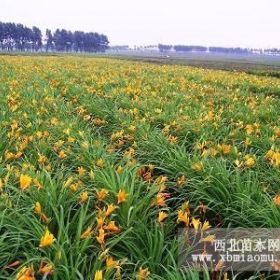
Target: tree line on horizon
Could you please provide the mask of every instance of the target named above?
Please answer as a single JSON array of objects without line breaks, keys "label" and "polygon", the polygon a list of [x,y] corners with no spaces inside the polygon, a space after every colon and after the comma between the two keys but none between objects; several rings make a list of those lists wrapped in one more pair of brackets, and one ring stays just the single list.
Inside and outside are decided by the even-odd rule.
[{"label": "tree line on horizon", "polygon": [[[167,52],[172,50],[173,49],[177,52],[206,52],[208,51],[214,53],[222,53],[231,54],[229,53],[236,54],[247,54],[252,53],[256,50],[248,48],[242,48],[238,47],[234,48],[226,47],[209,47],[201,46],[181,45],[172,45],[158,44],[158,48],[160,52]],[[271,49],[257,50],[261,53],[265,53],[280,54],[280,49],[274,48]]]},{"label": "tree line on horizon", "polygon": [[74,31],[74,32],[63,29],[56,29],[54,33],[49,29],[46,30],[45,38],[44,39],[41,31],[38,27],[34,26],[31,28],[27,27],[22,24],[0,22],[0,50],[5,51],[21,51],[19,52],[27,51],[38,52],[36,51],[57,52],[104,52],[108,47],[109,41],[106,35],[93,32]]}]

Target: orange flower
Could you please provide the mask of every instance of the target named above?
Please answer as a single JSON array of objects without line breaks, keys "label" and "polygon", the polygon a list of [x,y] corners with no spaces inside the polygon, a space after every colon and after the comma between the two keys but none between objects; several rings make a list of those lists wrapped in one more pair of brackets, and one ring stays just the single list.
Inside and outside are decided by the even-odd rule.
[{"label": "orange flower", "polygon": [[32,267],[25,267],[27,266],[24,267],[20,270],[16,276],[16,280],[36,280],[34,276],[34,271]]},{"label": "orange flower", "polygon": [[52,264],[48,263],[41,262],[43,263],[40,264],[39,273],[45,275],[49,275],[53,274],[54,270],[53,272],[53,268]]},{"label": "orange flower", "polygon": [[66,153],[65,152],[61,150],[58,155],[58,156],[60,159],[64,159],[66,157]]},{"label": "orange flower", "polygon": [[119,263],[119,262],[114,260],[113,257],[110,256],[106,258],[106,267],[109,271],[109,269],[117,268],[117,267]]},{"label": "orange flower", "polygon": [[150,273],[148,269],[149,268],[143,269],[141,266],[140,268],[137,275],[137,280],[143,280],[147,279],[147,278],[150,274]]},{"label": "orange flower", "polygon": [[273,203],[278,206],[280,206],[280,195],[279,194],[277,195],[273,198]]},{"label": "orange flower", "polygon": [[104,229],[100,228],[99,231],[98,237],[97,235],[96,238],[99,244],[103,245],[105,243],[105,239],[106,233],[105,235]]},{"label": "orange flower", "polygon": [[179,210],[178,215],[177,223],[178,222],[183,222],[186,226],[189,225],[189,219],[188,212],[181,210]]},{"label": "orange flower", "polygon": [[80,239],[85,239],[92,235],[93,231],[92,227],[91,226],[87,227],[87,228],[81,235]]},{"label": "orange flower", "polygon": [[80,177],[84,176],[85,175],[86,169],[85,169],[82,167],[78,167],[78,173]]},{"label": "orange flower", "polygon": [[161,207],[167,206],[166,205],[166,201],[165,203],[166,198],[170,195],[166,193],[162,193],[160,192],[156,195],[155,202],[156,206]]},{"label": "orange flower", "polygon": [[120,189],[117,195],[117,198],[118,202],[116,203],[120,204],[126,201],[128,195],[124,190]]},{"label": "orange flower", "polygon": [[106,212],[105,213],[106,218],[107,217],[111,215],[117,208],[118,207],[112,204],[110,204],[107,208]]},{"label": "orange flower", "polygon": [[115,225],[115,221],[110,221],[107,226],[104,226],[104,229],[109,231],[112,232],[116,233],[120,231],[120,230],[116,224]]}]

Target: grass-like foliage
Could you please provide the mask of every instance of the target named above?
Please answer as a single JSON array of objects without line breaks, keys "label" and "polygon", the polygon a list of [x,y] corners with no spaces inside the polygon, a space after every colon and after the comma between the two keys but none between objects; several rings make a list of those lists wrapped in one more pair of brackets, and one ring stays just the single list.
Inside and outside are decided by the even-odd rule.
[{"label": "grass-like foliage", "polygon": [[32,280],[36,279],[73,280],[149,279],[162,280],[215,279],[266,279],[258,273],[244,274],[226,273],[180,267],[178,257],[178,228],[199,226],[212,227],[280,227],[280,114],[280,80],[272,77],[258,76],[243,73],[198,69],[172,65],[163,66],[101,58],[57,57],[5,57],[0,58],[0,279]]}]

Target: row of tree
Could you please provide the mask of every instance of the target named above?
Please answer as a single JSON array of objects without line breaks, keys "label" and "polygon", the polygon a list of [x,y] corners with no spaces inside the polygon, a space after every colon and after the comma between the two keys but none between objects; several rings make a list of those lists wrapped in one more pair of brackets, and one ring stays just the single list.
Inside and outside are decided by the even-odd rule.
[{"label": "row of tree", "polygon": [[206,52],[208,51],[214,53],[236,54],[246,54],[258,52],[258,53],[271,54],[280,54],[280,49],[274,48],[275,49],[255,50],[257,49],[241,48],[237,47],[237,48],[216,47],[193,46],[183,45],[168,45],[160,44],[159,43],[158,48],[160,52],[167,52],[173,50],[177,52]]},{"label": "row of tree", "polygon": [[35,27],[29,28],[21,24],[9,23],[4,23],[0,22],[0,46],[1,50],[5,50],[10,51],[15,50],[22,51],[29,50],[38,51],[42,46],[42,34],[39,28]]},{"label": "row of tree", "polygon": [[[35,26],[31,28],[25,26],[21,24],[9,23],[4,23],[0,22],[0,49],[3,51],[43,51],[43,50],[55,52],[104,52],[108,47],[109,41],[106,35],[93,32],[74,31],[74,32],[63,29],[57,29],[53,34],[51,30],[47,29],[45,39],[44,41],[41,30]],[[45,41],[45,44],[42,42]]]}]

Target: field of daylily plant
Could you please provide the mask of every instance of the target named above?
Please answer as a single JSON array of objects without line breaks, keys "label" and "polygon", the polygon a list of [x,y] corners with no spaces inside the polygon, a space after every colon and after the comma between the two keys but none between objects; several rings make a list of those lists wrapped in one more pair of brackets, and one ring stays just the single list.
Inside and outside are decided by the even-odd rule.
[{"label": "field of daylily plant", "polygon": [[69,57],[41,57],[1,56],[0,61],[0,274],[0,279],[33,280],[37,279],[72,280],[150,279],[157,280],[220,279],[273,279],[255,272],[249,276],[227,273],[199,271],[180,267],[178,263],[178,229],[184,227],[206,230],[210,227],[262,227],[275,228],[280,227],[280,80],[272,77],[257,76],[240,72],[228,72],[171,65],[160,65],[103,58]]}]

